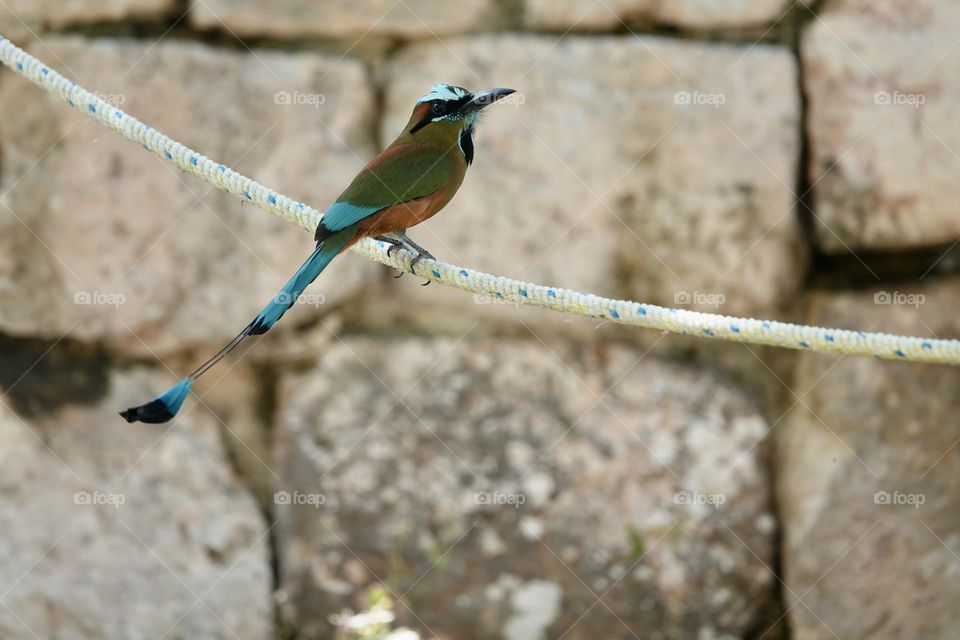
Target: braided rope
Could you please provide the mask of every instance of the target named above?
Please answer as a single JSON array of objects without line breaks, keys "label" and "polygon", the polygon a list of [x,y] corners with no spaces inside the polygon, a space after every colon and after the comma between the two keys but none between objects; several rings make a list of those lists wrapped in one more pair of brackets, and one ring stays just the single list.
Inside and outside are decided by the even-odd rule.
[{"label": "braided rope", "polygon": [[[519,281],[430,260],[422,260],[413,268],[416,275],[473,293],[562,312],[604,319],[615,323],[738,342],[910,361],[960,365],[960,340],[925,339],[887,334],[823,328],[772,321],[731,317],[606,298],[591,294]],[[0,35],[0,62],[127,139],[137,143],[174,166],[275,215],[282,217],[310,231],[315,229],[322,215],[320,211],[267,188],[251,179],[190,149],[99,98],[58,73]],[[410,270],[411,254],[401,251],[387,256],[388,245],[366,238],[353,249],[374,260],[397,269]]]}]

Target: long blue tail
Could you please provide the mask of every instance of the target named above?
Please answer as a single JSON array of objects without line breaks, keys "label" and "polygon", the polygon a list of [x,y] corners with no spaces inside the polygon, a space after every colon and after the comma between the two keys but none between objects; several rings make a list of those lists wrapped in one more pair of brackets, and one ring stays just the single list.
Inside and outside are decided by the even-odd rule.
[{"label": "long blue tail", "polygon": [[268,331],[298,299],[303,292],[319,275],[354,235],[357,229],[354,225],[325,238],[278,293],[250,323],[221,349],[193,372],[172,387],[146,403],[120,412],[121,416],[129,422],[161,423],[169,421],[177,414],[195,381],[237,347],[249,336],[262,334]]}]

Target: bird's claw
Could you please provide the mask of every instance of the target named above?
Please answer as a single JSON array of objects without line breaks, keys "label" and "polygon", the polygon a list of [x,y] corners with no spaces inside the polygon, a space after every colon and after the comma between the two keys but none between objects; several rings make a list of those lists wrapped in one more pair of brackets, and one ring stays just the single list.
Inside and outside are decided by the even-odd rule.
[{"label": "bird's claw", "polygon": [[[410,263],[410,272],[415,274],[415,267],[418,262],[423,259],[435,260],[435,257],[428,251],[414,242],[404,234],[399,238],[392,237],[386,235],[376,236],[377,240],[390,244],[387,250],[387,256],[392,257],[394,251],[405,248],[415,253]],[[397,276],[394,276],[395,279],[403,276],[402,270]],[[429,284],[431,280],[428,280],[420,286],[425,286]]]},{"label": "bird's claw", "polygon": [[387,256],[392,257],[393,252],[403,247],[403,243],[401,240],[385,235],[375,236],[376,240],[390,245],[387,250]]},{"label": "bird's claw", "polygon": [[[423,249],[418,247],[417,250],[417,254],[411,261],[411,273],[414,273],[414,268],[417,263],[424,258],[432,260],[435,260],[435,257],[429,252]],[[428,279],[420,286],[425,286],[429,285],[431,281]]]},{"label": "bird's claw", "polygon": [[[394,252],[403,248],[403,242],[395,238],[385,235],[375,237],[376,240],[389,244],[389,246],[386,253],[388,258],[392,257]],[[402,270],[398,270],[398,274],[393,278],[396,279],[402,277],[404,273]]]},{"label": "bird's claw", "polygon": [[392,244],[387,250],[387,255],[388,257],[392,257],[393,253],[401,248],[401,244]]},{"label": "bird's claw", "polygon": [[411,271],[419,261],[425,258],[431,260],[435,260],[434,256],[428,252],[424,251],[418,251],[417,253],[411,261]]}]

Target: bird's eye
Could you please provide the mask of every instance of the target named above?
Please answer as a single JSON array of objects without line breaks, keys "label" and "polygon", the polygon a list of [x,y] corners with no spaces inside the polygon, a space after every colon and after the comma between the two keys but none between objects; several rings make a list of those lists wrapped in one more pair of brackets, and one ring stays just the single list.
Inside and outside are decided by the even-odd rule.
[{"label": "bird's eye", "polygon": [[445,107],[441,103],[437,103],[432,106],[431,110],[433,114],[438,115],[445,113]]}]

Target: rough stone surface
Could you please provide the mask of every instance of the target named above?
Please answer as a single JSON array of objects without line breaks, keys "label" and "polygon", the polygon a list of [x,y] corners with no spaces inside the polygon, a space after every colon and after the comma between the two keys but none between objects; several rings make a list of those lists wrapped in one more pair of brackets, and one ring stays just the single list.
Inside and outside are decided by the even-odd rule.
[{"label": "rough stone surface", "polygon": [[960,23],[960,5],[929,0],[905,3],[892,0],[842,0],[826,3],[820,18],[810,23],[802,39],[806,91],[809,98],[809,126],[811,147],[810,178],[815,183],[816,239],[826,251],[902,248],[949,242],[960,236],[960,212],[955,205],[960,195],[960,183],[956,178],[960,169],[960,132],[954,123],[960,104],[960,50],[954,46]]},{"label": "rough stone surface", "polygon": [[12,39],[27,38],[47,29],[57,29],[68,25],[132,19],[144,20],[157,18],[174,10],[177,6],[177,0],[111,0],[107,2],[95,0],[5,0],[0,6],[0,34]]},{"label": "rough stone surface", "polygon": [[[270,508],[274,486],[280,477],[273,467],[271,453],[270,422],[266,418],[264,390],[270,379],[264,375],[251,352],[234,366],[228,365],[221,376],[212,373],[213,380],[205,380],[200,389],[204,405],[217,416],[225,448],[235,469],[241,476],[245,484],[265,510]],[[273,351],[274,344],[269,344],[264,350]],[[291,342],[295,341],[296,336],[291,336]]]},{"label": "rough stone surface", "polygon": [[768,25],[781,17],[793,6],[807,4],[806,0],[710,0],[604,0],[598,3],[591,0],[528,0],[526,11],[526,25],[536,29],[567,30],[601,30],[616,29],[635,24],[652,23],[695,30],[716,29],[742,29]]},{"label": "rough stone surface", "polygon": [[281,583],[294,623],[304,638],[328,637],[328,616],[346,606],[359,609],[368,590],[385,584],[402,602],[395,607],[401,622],[424,631],[426,637],[456,637],[469,628],[472,637],[509,639],[564,638],[631,637],[628,628],[647,638],[742,637],[771,606],[774,528],[760,445],[767,424],[743,395],[694,370],[641,357],[638,351],[622,347],[595,350],[514,342],[347,338],[328,351],[314,370],[283,378],[279,395],[277,467],[283,469],[285,498],[278,507]]},{"label": "rough stone surface", "polygon": [[361,38],[368,35],[381,35],[410,38],[431,38],[481,28],[497,18],[498,13],[496,0],[472,0],[468,2],[438,2],[434,0],[353,0],[346,2],[339,0],[288,0],[282,3],[265,3],[259,0],[194,0],[190,14],[192,23],[201,29],[221,29],[225,27],[240,35],[266,35],[283,37],[316,36],[343,38]]},{"label": "rough stone surface", "polygon": [[[960,596],[960,460],[958,416],[960,409],[960,371],[950,367],[888,362],[803,353],[793,391],[803,398],[776,433],[779,505],[783,532],[784,597],[794,638],[950,638],[960,626],[960,616],[956,604]],[[956,301],[960,295],[960,280],[954,279],[919,289],[884,292],[894,304],[874,304],[873,293],[817,297],[809,322],[847,328],[872,327],[877,331],[960,338]]]},{"label": "rough stone surface", "polygon": [[[182,174],[15,76],[5,74],[0,91],[3,187],[10,190],[0,206],[0,328],[11,333],[110,341],[136,352],[159,352],[201,342],[219,342],[233,335],[272,297],[312,249],[309,233],[256,210],[188,175]],[[49,39],[33,52],[46,60],[66,60],[77,82],[187,145],[289,195],[323,207],[337,196],[373,151],[370,139],[372,95],[360,63],[305,54],[244,54],[211,50],[199,45],[166,41],[156,46],[115,40]],[[357,257],[336,262],[308,292],[309,301],[290,312],[281,327],[305,320],[356,291],[372,266]]]},{"label": "rough stone surface", "polygon": [[[804,270],[792,193],[798,150],[798,100],[794,64],[787,52],[773,48],[699,44],[654,38],[581,37],[483,36],[409,47],[393,59],[388,77],[383,138],[392,141],[408,118],[413,102],[429,88],[426,77],[474,88],[508,85],[519,93],[491,108],[475,139],[476,159],[455,199],[440,215],[412,230],[411,235],[445,261],[516,278],[607,295],[622,295],[651,302],[739,314],[766,312],[794,295]],[[434,315],[442,302],[476,314],[479,310],[470,295],[424,288],[421,307]]]},{"label": "rough stone surface", "polygon": [[108,638],[268,638],[272,627],[271,584],[266,527],[253,499],[232,476],[215,422],[200,408],[186,408],[175,428],[136,425],[134,429],[116,415],[117,408],[144,397],[169,381],[169,376],[136,369],[108,374],[108,391],[90,406],[68,405],[46,415],[25,419],[0,406],[0,469],[0,586],[0,636],[6,639],[49,638],[93,639]]}]

